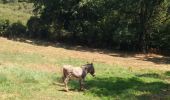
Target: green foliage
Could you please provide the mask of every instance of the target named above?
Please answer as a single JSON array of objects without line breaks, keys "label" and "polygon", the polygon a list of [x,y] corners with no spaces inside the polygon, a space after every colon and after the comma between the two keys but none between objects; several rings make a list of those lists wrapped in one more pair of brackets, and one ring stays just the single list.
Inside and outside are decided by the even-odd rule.
[{"label": "green foliage", "polygon": [[7,37],[15,37],[16,36],[21,37],[26,36],[26,27],[20,22],[16,22],[18,23],[14,23],[10,25],[6,31],[7,32],[5,32]]},{"label": "green foliage", "polygon": [[[25,36],[33,38],[40,38],[48,40],[56,41],[56,40],[64,42],[81,44],[93,47],[106,48],[116,49],[130,51],[140,51],[145,52],[152,51],[156,52],[159,51],[164,50],[168,51],[170,47],[169,44],[169,31],[167,27],[169,26],[169,2],[168,0],[132,0],[128,1],[118,0],[71,0],[73,1],[65,0],[34,0],[34,5],[35,7],[33,11],[34,12],[34,16],[30,18],[31,12],[31,6],[27,6],[28,3],[20,3],[16,5],[20,6],[12,7],[16,4],[7,7],[13,10],[8,12],[2,10],[7,8],[5,7],[1,5],[4,9],[0,9],[0,12],[2,12],[2,15],[0,15],[0,19],[4,20],[9,19],[9,21],[13,23],[19,20],[25,25],[27,23],[28,34],[25,34],[22,27],[18,34],[18,35]],[[16,34],[15,28],[13,32],[11,28],[9,34]],[[13,14],[15,16],[9,16]]]},{"label": "green foliage", "polygon": [[0,16],[0,36],[13,37],[17,37],[15,36],[20,37],[27,36],[27,31],[26,33],[27,28],[26,25],[27,21],[30,17],[32,13],[32,8],[33,10],[32,6],[33,6],[30,2],[29,4],[25,3],[12,3],[10,4],[0,4],[0,13],[1,11]]},{"label": "green foliage", "polygon": [[34,11],[39,19],[41,20],[41,24],[46,27],[47,30],[51,30],[47,36],[47,38],[54,37],[59,40],[77,42],[81,44],[86,45],[97,47],[107,47],[116,48],[124,50],[139,50],[145,52],[151,48],[155,48],[155,37],[158,32],[160,27],[164,22],[167,18],[168,1],[164,0],[139,0],[141,1],[135,0],[128,1],[112,0],[85,0],[59,1],[53,0],[49,2],[48,0],[37,0],[34,2],[35,6]]},{"label": "green foliage", "polygon": [[48,27],[43,24],[41,19],[36,17],[32,17],[28,20],[27,25],[29,31],[28,34],[29,37],[34,37],[47,39],[48,37],[48,35],[46,35],[50,32],[48,32],[48,28],[45,27]]},{"label": "green foliage", "polygon": [[9,26],[9,20],[0,20],[0,36],[5,36],[5,34]]},{"label": "green foliage", "polygon": [[4,20],[0,21],[0,36],[10,37],[14,37],[13,38],[17,36],[18,37],[22,37],[26,36],[26,27],[20,22],[15,23],[11,24],[10,24],[9,20]]},{"label": "green foliage", "polygon": [[154,41],[158,44],[159,44],[160,49],[167,52],[170,50],[170,43],[169,45],[170,41],[170,30],[169,29],[170,25],[170,21],[162,27],[161,28],[161,29],[158,35],[157,36],[157,40]]}]

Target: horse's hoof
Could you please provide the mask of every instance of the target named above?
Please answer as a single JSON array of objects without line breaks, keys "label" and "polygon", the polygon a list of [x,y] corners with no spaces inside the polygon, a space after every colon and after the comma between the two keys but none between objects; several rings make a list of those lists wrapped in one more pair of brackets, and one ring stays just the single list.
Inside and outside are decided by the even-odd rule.
[{"label": "horse's hoof", "polygon": [[64,90],[67,92],[69,92],[69,90],[67,89]]},{"label": "horse's hoof", "polygon": [[66,92],[69,92],[69,90],[66,90]]}]

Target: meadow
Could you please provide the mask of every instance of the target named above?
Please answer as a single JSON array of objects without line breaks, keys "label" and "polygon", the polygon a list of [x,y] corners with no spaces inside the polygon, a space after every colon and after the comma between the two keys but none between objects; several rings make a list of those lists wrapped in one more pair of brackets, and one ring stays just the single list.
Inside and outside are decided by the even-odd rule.
[{"label": "meadow", "polygon": [[[79,85],[77,81],[71,81],[69,84],[70,92],[65,92],[64,87],[61,81],[62,72],[61,71],[61,66],[65,64],[69,64],[77,66],[80,66],[91,60],[89,59],[97,54],[100,58],[100,54],[97,52],[93,52],[87,51],[87,52],[75,50],[60,44],[56,45],[55,46],[47,42],[40,42],[47,45],[46,46],[33,43],[28,39],[26,44],[26,42],[21,42],[17,41],[9,40],[5,38],[0,38],[1,47],[0,50],[0,100],[10,100],[53,100],[76,100],[78,97],[80,100],[89,99],[99,100],[118,99],[122,100],[126,99],[130,100],[151,99],[155,100],[162,99],[166,100],[170,99],[169,93],[170,95],[170,71],[159,70],[155,68],[156,69],[140,69],[130,68],[125,66],[121,66],[116,64],[110,64],[106,62],[95,61],[94,64],[96,71],[96,77],[94,78],[89,75],[86,79],[86,91],[79,91]],[[86,55],[86,58],[80,58],[80,56],[83,56]],[[69,54],[74,54],[74,57]],[[107,56],[106,54],[101,56]]]},{"label": "meadow", "polygon": [[0,4],[0,20],[9,20],[10,23],[15,23],[19,21],[20,22],[25,25],[26,25],[27,21],[31,16],[32,14],[33,4],[21,3],[16,4],[10,3],[12,4]]},{"label": "meadow", "polygon": [[[33,39],[25,39],[19,38],[11,39],[0,37],[0,100],[161,100],[170,100],[170,64],[169,62],[170,58],[159,55],[154,54],[146,57],[145,55],[141,54],[114,52],[112,51],[95,49],[78,46],[68,45],[60,43],[50,43],[46,41],[42,41]],[[94,65],[96,72],[96,76],[94,79],[92,76],[88,75],[86,79],[86,91],[79,91],[79,85],[77,81],[71,81],[69,84],[70,91],[65,93],[63,83],[61,82],[62,70],[62,65],[69,64],[76,66],[80,66],[90,61],[94,60]],[[32,14],[32,5],[22,4],[0,4],[0,20],[8,20],[13,23],[20,21],[25,25]]]}]

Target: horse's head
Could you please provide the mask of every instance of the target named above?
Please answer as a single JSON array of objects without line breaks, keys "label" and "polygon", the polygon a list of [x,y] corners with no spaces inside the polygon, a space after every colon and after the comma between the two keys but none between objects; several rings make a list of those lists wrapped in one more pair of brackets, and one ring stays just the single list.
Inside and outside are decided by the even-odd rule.
[{"label": "horse's head", "polygon": [[86,63],[86,68],[88,73],[90,73],[94,78],[95,74],[95,70],[93,64],[94,63],[88,63],[87,65]]}]

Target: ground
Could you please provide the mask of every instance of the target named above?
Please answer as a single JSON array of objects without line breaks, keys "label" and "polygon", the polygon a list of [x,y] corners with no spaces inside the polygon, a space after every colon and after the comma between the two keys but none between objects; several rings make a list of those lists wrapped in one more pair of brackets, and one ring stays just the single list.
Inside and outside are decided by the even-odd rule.
[{"label": "ground", "polygon": [[[63,99],[68,100],[77,100],[78,97],[80,100],[89,99],[94,99],[98,100],[102,99],[115,99],[144,100],[151,99],[156,100],[163,99],[167,100],[170,99],[170,58],[165,56],[154,54],[150,54],[148,55],[131,53],[115,52],[106,50],[92,49],[79,46],[73,46],[67,45],[60,43],[52,43],[35,40],[18,39],[12,40],[5,38],[0,38],[0,99],[8,100],[9,99],[40,100],[59,100]],[[64,92],[64,88],[61,82],[61,78],[62,74],[61,70],[61,66],[65,64],[69,64],[77,66],[83,65],[84,63],[93,61],[96,71],[96,78],[94,78],[89,75],[86,79],[86,91],[79,91],[78,82],[76,81],[72,81],[69,84],[70,92]]]}]

